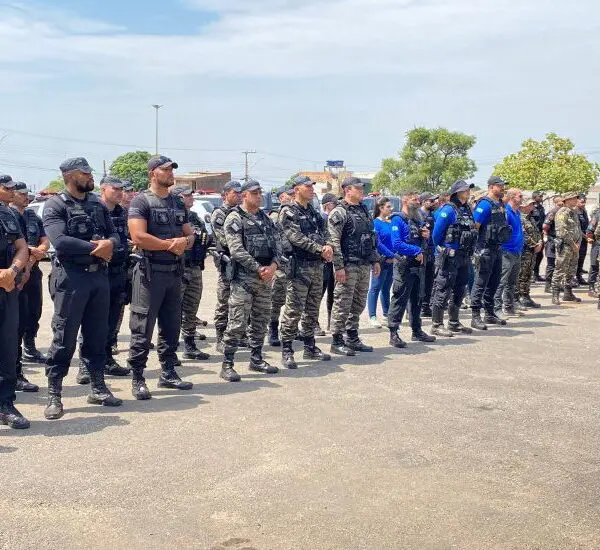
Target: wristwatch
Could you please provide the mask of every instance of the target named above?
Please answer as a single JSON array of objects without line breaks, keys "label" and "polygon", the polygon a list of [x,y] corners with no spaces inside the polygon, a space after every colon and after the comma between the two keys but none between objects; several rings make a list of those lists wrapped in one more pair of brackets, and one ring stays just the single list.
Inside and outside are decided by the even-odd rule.
[{"label": "wristwatch", "polygon": [[21,269],[16,266],[14,264],[10,266],[10,269],[15,273],[13,274],[18,275],[21,271]]}]

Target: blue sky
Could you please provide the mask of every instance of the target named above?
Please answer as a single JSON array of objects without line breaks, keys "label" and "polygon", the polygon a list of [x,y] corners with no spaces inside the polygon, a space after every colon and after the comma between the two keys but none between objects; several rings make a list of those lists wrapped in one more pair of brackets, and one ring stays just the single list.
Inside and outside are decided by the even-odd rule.
[{"label": "blue sky", "polygon": [[519,147],[521,140],[554,131],[573,139],[578,148],[600,161],[596,111],[599,92],[600,8],[594,0],[560,3],[548,0],[349,0],[177,0],[170,1],[0,0],[0,169],[39,188],[56,175],[56,168],[65,156],[85,155],[96,168],[133,148],[154,148],[154,103],[164,104],[160,120],[160,150],[179,161],[180,170],[231,170],[236,177],[242,176],[244,148],[259,151],[251,160],[251,174],[269,185],[280,182],[299,169],[319,169],[328,158],[343,159],[351,170],[376,171],[383,157],[392,155],[401,147],[406,130],[416,125],[443,126],[477,135],[473,156],[481,169],[474,181],[486,181],[494,163]]}]

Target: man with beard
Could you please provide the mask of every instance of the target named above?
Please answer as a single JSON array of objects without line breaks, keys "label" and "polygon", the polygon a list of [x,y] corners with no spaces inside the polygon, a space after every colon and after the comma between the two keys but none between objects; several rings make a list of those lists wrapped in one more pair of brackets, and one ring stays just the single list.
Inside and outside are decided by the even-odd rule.
[{"label": "man with beard", "polygon": [[390,333],[390,345],[397,348],[404,348],[407,344],[397,335],[407,307],[410,300],[410,322],[412,330],[412,341],[433,342],[437,339],[427,334],[422,330],[421,313],[421,301],[424,294],[425,274],[425,250],[430,237],[430,231],[422,223],[419,218],[419,197],[414,191],[406,191],[402,196],[402,211],[392,216],[392,237],[393,251],[396,255],[396,262],[394,268],[392,296],[388,313],[388,326]]},{"label": "man with beard", "polygon": [[114,397],[105,384],[104,373],[108,332],[109,300],[110,293],[107,266],[120,243],[119,237],[107,209],[93,193],[94,183],[91,169],[86,159],[80,157],[65,160],[60,166],[66,190],[47,200],[43,213],[43,222],[46,233],[56,252],[49,284],[51,297],[54,303],[54,315],[52,320],[53,340],[48,355],[46,374],[48,378],[48,404],[44,412],[46,419],[57,419],[63,416],[62,393],[62,380],[67,374],[75,350],[78,332],[81,327],[82,338],[81,359],[89,372],[91,381],[91,393],[88,397],[88,403],[110,406],[121,406],[122,400]]},{"label": "man with beard", "polygon": [[169,189],[174,183],[173,171],[179,165],[163,155],[149,159],[148,163],[149,189],[132,200],[129,210],[128,222],[129,232],[134,245],[141,251],[142,259],[134,266],[133,281],[133,297],[130,308],[131,345],[128,362],[132,372],[132,394],[138,401],[152,398],[144,377],[151,340],[155,325],[158,319],[159,335],[157,350],[162,372],[158,383],[158,387],[188,390],[193,387],[192,383],[182,381],[175,369],[179,362],[176,352],[178,347],[181,324],[181,293],[184,253],[193,247],[195,239],[194,232],[188,221],[188,215],[180,198],[170,194]]},{"label": "man with beard", "polygon": [[[427,241],[424,255],[425,261],[425,273],[424,294],[422,299],[421,312],[421,317],[427,318],[432,316],[432,311],[430,303],[432,294],[435,268],[434,261],[434,246],[431,237]],[[420,206],[419,213],[423,226],[429,230],[431,235],[434,227],[435,219],[433,214],[438,208],[439,204],[438,200],[439,196],[428,192],[424,192],[419,197]]]},{"label": "man with beard", "polygon": [[555,268],[556,256],[556,250],[555,241],[556,237],[555,222],[555,217],[557,212],[563,205],[563,201],[562,196],[558,195],[553,198],[554,206],[547,214],[543,226],[543,234],[545,246],[545,252],[547,263],[546,267],[545,284],[544,292],[551,293],[551,288],[552,280]]},{"label": "man with beard", "polygon": [[[529,216],[529,217],[535,225],[540,233],[542,235],[544,222],[546,216],[545,209],[543,205],[544,197],[544,193],[541,191],[534,191],[532,194],[532,198],[535,202],[533,209]],[[539,271],[541,262],[543,261],[544,252],[543,248],[536,253],[534,271],[535,280],[538,282],[544,282],[545,278],[541,277]]]},{"label": "man with beard", "polygon": [[[492,176],[488,181],[488,194],[477,203],[474,212],[475,227],[479,232],[474,258],[475,264],[475,278],[471,294],[472,328],[480,330],[487,330],[487,324],[505,325],[506,321],[498,317],[494,310],[495,303],[494,298],[500,280],[502,264],[502,255],[500,247],[510,239],[511,231],[506,218],[505,206],[501,203],[504,193],[505,181],[497,176]],[[485,316],[482,321],[481,314],[482,306],[485,311]]]}]

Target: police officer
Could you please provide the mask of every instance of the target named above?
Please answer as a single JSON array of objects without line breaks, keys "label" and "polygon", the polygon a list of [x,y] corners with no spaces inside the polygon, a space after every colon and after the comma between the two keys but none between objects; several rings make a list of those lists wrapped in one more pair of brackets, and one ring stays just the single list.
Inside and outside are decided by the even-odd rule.
[{"label": "police officer", "polygon": [[227,217],[232,210],[239,205],[241,197],[241,183],[237,181],[231,181],[223,186],[223,203],[211,213],[211,225],[214,233],[215,245],[217,253],[215,261],[218,272],[217,295],[217,302],[214,319],[216,332],[216,350],[223,353],[223,337],[228,324],[228,304],[230,293],[230,282],[226,274],[226,270],[231,257],[224,232],[224,224]]},{"label": "police officer", "polygon": [[[339,355],[354,356],[356,351],[372,352],[373,348],[364,344],[360,339],[358,333],[360,316],[366,305],[372,265],[374,277],[378,277],[380,273],[379,257],[377,251],[377,239],[370,213],[363,203],[364,185],[360,179],[348,176],[341,185],[345,197],[329,214],[328,221],[329,243],[334,251],[333,261],[336,283],[331,324],[332,337],[331,352]],[[342,337],[346,329],[346,340]]]},{"label": "police officer", "polygon": [[402,211],[392,216],[391,223],[391,230],[393,251],[396,255],[396,261],[394,265],[392,295],[388,315],[388,326],[390,333],[390,344],[397,348],[404,348],[407,344],[398,336],[398,330],[401,324],[407,305],[410,299],[410,319],[413,341],[434,342],[436,338],[427,334],[422,330],[421,313],[421,300],[424,294],[425,276],[425,253],[430,236],[430,231],[422,223],[418,214],[419,202],[418,195],[412,191],[407,191],[402,196]]},{"label": "police officer", "polygon": [[556,214],[563,204],[562,196],[558,195],[553,198],[554,206],[547,214],[543,226],[543,237],[545,245],[545,252],[547,263],[546,267],[545,284],[544,292],[551,293],[551,288],[552,280],[555,268],[556,254],[556,250],[555,241],[556,237],[555,224],[555,218]]},{"label": "police officer", "polygon": [[25,283],[28,276],[28,247],[12,210],[6,205],[12,200],[15,183],[9,175],[0,175],[0,423],[14,429],[29,429],[30,423],[14,406],[15,392],[17,385],[17,350],[18,346],[19,306],[18,290],[16,289],[17,277],[23,276]]},{"label": "police officer", "polygon": [[[451,337],[455,333],[472,334],[472,329],[463,325],[459,319],[459,312],[468,282],[471,260],[477,238],[477,234],[469,201],[470,190],[475,186],[459,179],[450,188],[450,201],[441,208],[433,231],[433,242],[436,249],[434,294],[432,300],[432,335]],[[449,321],[447,330],[443,325],[445,308],[448,308]]]},{"label": "police officer", "polygon": [[132,372],[132,395],[138,400],[146,400],[151,398],[144,376],[152,336],[157,319],[159,328],[159,338],[157,348],[161,369],[158,386],[188,391],[194,386],[190,382],[182,381],[174,368],[180,363],[176,355],[181,325],[181,292],[184,256],[185,251],[192,248],[195,240],[194,230],[189,224],[187,212],[181,199],[169,193],[169,189],[174,183],[173,170],[179,166],[166,156],[155,156],[148,161],[149,188],[131,201],[128,217],[128,228],[133,243],[141,252],[142,257],[133,270],[133,291],[130,313],[131,344],[128,362]]},{"label": "police officer", "polygon": [[[335,275],[332,261],[328,262],[325,262],[323,266],[323,282],[322,299],[327,292],[326,304],[327,316],[327,323],[326,327],[329,332],[331,325],[331,316],[333,307],[335,283]],[[338,204],[337,196],[331,193],[327,193],[322,196],[321,203],[323,210],[322,215],[327,227],[327,222],[329,214]],[[319,328],[315,331],[315,335],[324,336],[325,332]]]},{"label": "police officer", "polygon": [[[533,191],[532,198],[535,203],[533,207],[533,210],[529,216],[532,221],[542,235],[544,222],[546,215],[545,209],[543,205],[544,197],[544,193],[541,191]],[[545,278],[540,276],[539,270],[544,254],[544,250],[543,249],[536,253],[535,264],[534,268],[535,280],[538,282],[544,282]]]},{"label": "police officer", "polygon": [[[506,321],[498,317],[494,310],[494,297],[500,281],[502,262],[502,255],[500,246],[509,240],[511,235],[511,230],[506,218],[505,208],[502,203],[502,199],[506,182],[498,176],[491,176],[488,181],[488,193],[476,205],[474,213],[475,226],[479,233],[474,257],[475,265],[475,278],[471,293],[472,327],[479,330],[487,330],[487,324],[505,325]],[[485,310],[485,315],[483,321],[481,317],[482,306]]]},{"label": "police officer", "polygon": [[[425,273],[424,294],[421,302],[421,317],[432,317],[431,299],[433,290],[433,284],[435,273],[435,258],[433,241],[430,235],[425,250]],[[427,228],[431,235],[433,232],[435,222],[434,213],[438,208],[438,204],[439,195],[428,192],[419,195],[420,208],[419,209],[419,214],[423,227]]]},{"label": "police officer", "polygon": [[[576,208],[576,212],[579,220],[582,233],[582,236],[584,236],[590,222],[586,207],[586,203],[587,197],[585,193],[580,193],[578,196],[578,200]],[[581,246],[580,244],[576,278],[577,285],[588,285],[588,281],[583,278],[584,265],[587,254],[588,246],[587,238],[582,237]]]},{"label": "police officer", "polygon": [[[42,273],[38,265],[39,260],[45,256],[49,247],[49,242],[45,234],[42,222],[35,212],[25,209],[29,202],[27,185],[19,181],[15,186],[11,206],[21,225],[21,230],[27,241],[30,252],[27,268],[30,276],[19,292],[19,337],[17,367],[17,391],[35,392],[39,390],[38,386],[29,382],[23,374],[22,365],[23,358],[27,362],[46,363],[46,357],[35,347],[35,337],[38,328],[42,310]],[[21,349],[21,342],[25,339],[23,351]]]},{"label": "police officer", "polygon": [[327,244],[326,226],[323,217],[314,208],[311,202],[314,196],[314,183],[308,176],[298,176],[293,181],[294,199],[290,204],[282,206],[279,218],[282,231],[291,248],[291,254],[289,258],[287,294],[281,329],[283,366],[292,369],[297,368],[292,343],[297,333],[300,320],[302,318],[302,333],[304,337],[304,359],[316,359],[326,361],[332,359],[315,345],[315,329],[317,325],[323,285],[323,261],[330,262],[333,258],[333,248]]},{"label": "police officer", "polygon": [[598,279],[599,269],[599,263],[598,263],[600,243],[595,239],[595,233],[600,221],[600,206],[597,206],[592,212],[586,232],[585,238],[586,237],[588,244],[591,247],[590,258],[589,285],[588,296],[595,298],[598,298],[595,286]]},{"label": "police officer", "polygon": [[113,396],[104,381],[110,293],[107,266],[120,243],[119,237],[107,209],[93,193],[94,183],[91,169],[86,159],[80,157],[65,160],[60,166],[65,183],[65,190],[47,201],[43,214],[44,228],[56,252],[49,285],[54,307],[52,326],[54,332],[53,339],[48,355],[46,370],[49,398],[44,414],[47,419],[57,419],[63,416],[62,393],[62,380],[67,375],[76,344],[77,334],[80,328],[82,336],[81,358],[90,373],[91,387],[88,403],[119,407],[123,401]]},{"label": "police officer", "polygon": [[196,212],[191,210],[194,200],[192,189],[184,184],[179,186],[174,186],[169,190],[172,194],[181,198],[188,215],[189,222],[195,233],[195,239],[193,247],[185,252],[185,267],[183,276],[182,295],[182,323],[181,328],[184,341],[184,357],[188,359],[205,360],[209,358],[208,354],[197,349],[195,338],[206,339],[204,335],[196,335],[197,320],[196,316],[198,312],[203,290],[203,282],[202,273],[205,267],[205,261],[207,250],[210,245],[208,232],[205,225]]},{"label": "police officer", "polygon": [[[281,310],[286,302],[286,298],[288,282],[288,278],[284,270],[278,268],[273,280],[272,297],[271,314],[268,334],[269,344],[278,348],[281,344],[279,337],[279,326]],[[292,251],[290,244],[283,235],[280,220],[280,214],[284,206],[290,204],[293,198],[292,187],[284,186],[277,190],[276,194],[280,202],[280,207],[278,212],[271,212],[270,216],[281,238],[282,253],[284,257],[288,257]]]},{"label": "police officer", "polygon": [[278,368],[270,365],[263,359],[262,349],[271,307],[272,280],[281,261],[281,246],[272,220],[260,208],[262,197],[262,190],[259,182],[250,179],[241,187],[242,197],[242,204],[231,211],[225,220],[224,231],[231,261],[227,275],[230,281],[231,287],[229,302],[228,324],[224,337],[224,359],[220,376],[227,381],[236,382],[240,380],[240,375],[234,370],[234,357],[249,319],[248,338],[251,351],[249,370],[271,374],[278,373]]}]

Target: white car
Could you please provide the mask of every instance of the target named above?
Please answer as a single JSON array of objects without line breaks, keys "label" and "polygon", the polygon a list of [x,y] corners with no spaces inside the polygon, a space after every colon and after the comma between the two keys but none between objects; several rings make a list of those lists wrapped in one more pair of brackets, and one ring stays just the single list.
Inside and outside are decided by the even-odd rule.
[{"label": "white car", "polygon": [[195,198],[193,206],[191,208],[200,218],[205,223],[207,231],[212,236],[211,215],[215,207],[211,201],[206,199],[205,196],[199,196],[202,198]]},{"label": "white car", "polygon": [[[38,215],[41,220],[43,216],[44,207],[47,201],[45,200],[35,200],[28,205],[27,208],[33,211]],[[50,242],[48,254],[53,255],[54,253],[54,248]],[[48,257],[44,258],[48,260]]]}]

